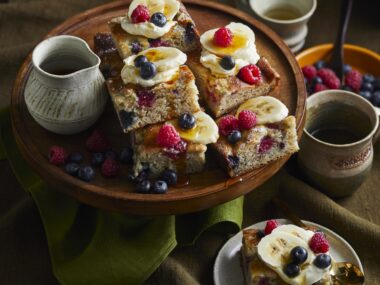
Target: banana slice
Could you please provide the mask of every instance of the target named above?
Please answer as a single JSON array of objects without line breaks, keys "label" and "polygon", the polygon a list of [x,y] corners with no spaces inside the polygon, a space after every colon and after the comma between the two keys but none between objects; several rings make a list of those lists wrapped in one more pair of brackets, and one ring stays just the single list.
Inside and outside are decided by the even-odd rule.
[{"label": "banana slice", "polygon": [[133,11],[138,5],[143,5],[147,7],[149,11],[150,15],[152,15],[155,13],[159,12],[163,13],[168,21],[172,20],[178,12],[179,10],[180,5],[178,1],[176,0],[133,0],[129,7],[128,14],[129,19],[130,19]]},{"label": "banana slice", "polygon": [[195,143],[205,144],[214,143],[218,140],[219,136],[219,132],[218,127],[213,119],[209,115],[202,111],[199,111],[193,114],[196,120],[196,124],[195,127],[189,130],[184,130],[179,127],[177,120],[170,121],[179,133],[182,138],[188,141]]},{"label": "banana slice", "polygon": [[236,114],[238,116],[239,113],[244,110],[250,110],[256,114],[257,118],[257,124],[263,124],[279,122],[286,118],[288,115],[288,110],[286,106],[279,100],[273,97],[269,96],[262,96],[254,98],[248,100],[239,107]]},{"label": "banana slice", "polygon": [[[276,233],[272,232],[271,234],[265,237],[259,242],[258,247],[258,253],[261,259],[268,265],[274,269],[282,270],[283,266],[287,263],[292,249],[297,246],[301,246],[307,249],[309,248],[307,243],[302,239],[298,237],[288,233],[284,232],[278,232]],[[311,254],[308,254],[308,259],[306,262],[311,258]]]},{"label": "banana slice", "polygon": [[235,23],[233,22],[226,26],[226,27],[230,29],[233,35],[232,39],[232,43],[227,47],[222,47],[215,45],[213,40],[215,32],[219,29],[218,28],[207,31],[201,35],[200,40],[203,47],[208,51],[214,54],[222,56],[227,55],[233,56],[237,58],[241,58],[239,53],[243,52],[242,56],[247,56],[246,52],[246,48],[250,46],[254,48],[255,38],[254,32],[247,26],[240,23]]},{"label": "banana slice", "polygon": [[307,230],[304,229],[295,225],[289,224],[287,225],[282,225],[273,230],[273,233],[279,232],[280,233],[284,232],[287,233],[291,234],[302,239],[307,242],[309,241],[314,234],[314,232]]}]

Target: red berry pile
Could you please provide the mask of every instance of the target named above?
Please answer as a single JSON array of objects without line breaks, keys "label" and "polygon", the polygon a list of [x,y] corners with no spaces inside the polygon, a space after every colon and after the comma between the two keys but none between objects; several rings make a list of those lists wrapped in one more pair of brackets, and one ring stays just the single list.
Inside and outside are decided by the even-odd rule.
[{"label": "red berry pile", "polygon": [[218,122],[219,133],[227,138],[227,139],[232,145],[238,141],[242,138],[241,131],[243,130],[247,130],[252,128],[256,125],[257,121],[256,114],[249,110],[244,110],[239,113],[238,118],[232,115],[227,115],[221,118]]},{"label": "red berry pile", "polygon": [[278,224],[276,220],[269,220],[268,222],[267,220],[266,226],[264,230],[265,235],[267,235],[271,234],[274,229],[278,227]]},{"label": "red berry pile", "polygon": [[380,77],[376,77],[370,74],[362,74],[358,71],[353,69],[350,65],[344,64],[343,68],[344,74],[344,79],[342,83],[332,69],[328,68],[327,63],[323,61],[319,61],[312,65],[303,66],[302,70],[308,94],[310,95],[323,90],[332,89],[340,89],[357,93],[365,99],[371,102],[375,107],[380,107]]},{"label": "red berry pile", "polygon": [[255,65],[254,64],[250,64],[246,66],[245,66],[239,70],[238,77],[238,78],[247,83],[251,85],[252,85],[256,84],[260,82],[262,77],[260,69]]}]

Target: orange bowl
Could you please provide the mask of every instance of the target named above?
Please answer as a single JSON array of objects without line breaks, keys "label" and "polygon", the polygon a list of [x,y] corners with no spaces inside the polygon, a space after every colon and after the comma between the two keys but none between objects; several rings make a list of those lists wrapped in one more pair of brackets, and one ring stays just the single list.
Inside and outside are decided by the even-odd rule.
[{"label": "orange bowl", "polygon": [[[344,44],[344,63],[351,65],[353,69],[355,69],[362,73],[369,73],[377,77],[380,77],[380,55],[377,53],[368,49],[359,46],[348,44]],[[331,44],[323,44],[321,45],[315,46],[305,50],[297,55],[296,58],[298,62],[301,67],[308,65],[314,64],[317,60],[323,60],[328,61],[332,51],[333,45]]]}]

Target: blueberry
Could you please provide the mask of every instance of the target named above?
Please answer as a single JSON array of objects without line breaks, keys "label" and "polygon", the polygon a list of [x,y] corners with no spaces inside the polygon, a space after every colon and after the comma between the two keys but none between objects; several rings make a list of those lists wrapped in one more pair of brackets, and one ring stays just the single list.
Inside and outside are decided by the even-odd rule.
[{"label": "blueberry", "polygon": [[259,230],[257,233],[257,237],[260,239],[263,239],[261,238],[265,237],[265,232],[263,230]]},{"label": "blueberry", "polygon": [[352,88],[346,85],[342,85],[341,88],[343,90],[352,92],[353,91]]},{"label": "blueberry", "polygon": [[133,111],[129,111],[123,110],[119,112],[119,115],[122,126],[124,129],[128,128],[135,123],[137,118],[135,113]]},{"label": "blueberry", "polygon": [[343,70],[344,74],[345,74],[351,71],[352,69],[353,68],[349,65],[348,64],[344,64],[343,66]]},{"label": "blueberry", "polygon": [[132,182],[135,182],[136,178],[133,172],[129,172],[127,175],[127,179]]},{"label": "blueberry", "polygon": [[233,169],[239,166],[240,160],[241,159],[237,156],[229,155],[227,157],[229,167]]},{"label": "blueberry", "polygon": [[319,61],[318,61],[313,65],[317,68],[316,69],[320,70],[318,69],[324,68],[326,64],[325,61],[321,60]]},{"label": "blueberry", "polygon": [[77,176],[79,169],[79,165],[77,163],[73,162],[70,162],[66,164],[64,168],[66,173],[67,173],[73,176]]},{"label": "blueberry", "polygon": [[296,246],[290,252],[293,263],[297,264],[301,264],[305,262],[308,256],[308,253],[306,249],[300,246]]},{"label": "blueberry", "polygon": [[192,42],[195,38],[197,34],[196,33],[194,29],[194,24],[190,22],[188,23],[187,24],[185,30],[185,40],[188,42]]},{"label": "blueberry", "polygon": [[313,262],[315,266],[321,269],[324,269],[330,266],[331,264],[331,257],[329,255],[325,254],[320,254],[315,258],[314,262]]},{"label": "blueberry", "polygon": [[148,61],[147,57],[143,55],[141,55],[137,56],[134,60],[134,63],[135,67],[141,67],[142,64]]},{"label": "blueberry", "polygon": [[375,78],[374,82],[373,80],[373,85],[375,90],[380,90],[380,77],[376,78]]},{"label": "blueberry", "polygon": [[124,148],[123,148],[120,155],[120,162],[124,164],[127,164],[132,162],[133,156],[133,152],[132,148],[128,147]]},{"label": "blueberry", "polygon": [[150,192],[151,184],[149,180],[143,180],[139,182],[138,182],[136,186],[136,192],[140,193],[145,194]]},{"label": "blueberry", "polygon": [[115,151],[111,150],[109,150],[105,152],[105,158],[110,158],[114,160],[117,160],[118,159],[118,155]]},{"label": "blueberry", "polygon": [[142,52],[142,47],[139,42],[135,41],[136,42],[132,42],[131,45],[131,50],[133,54],[136,54],[140,52],[141,50]]},{"label": "blueberry", "polygon": [[167,183],[169,185],[174,185],[176,184],[178,179],[177,174],[174,170],[168,169],[167,169],[162,173],[161,178],[161,179]]},{"label": "blueberry", "polygon": [[81,166],[78,172],[78,177],[82,180],[88,182],[94,179],[95,177],[95,173],[94,169],[90,166],[83,166],[82,168]]},{"label": "blueberry", "polygon": [[314,76],[316,77],[312,78],[311,84],[314,86],[314,85],[319,84],[323,84],[323,83],[322,79],[318,76]]},{"label": "blueberry", "polygon": [[367,100],[371,100],[372,95],[371,92],[363,90],[359,92],[359,95],[363,97],[363,98]]},{"label": "blueberry", "polygon": [[147,180],[149,177],[149,171],[147,168],[146,170],[142,170],[137,176],[134,180],[138,182],[140,182],[144,180]]},{"label": "blueberry", "polygon": [[366,91],[372,92],[374,89],[373,84],[369,82],[363,82],[361,88],[361,90]]},{"label": "blueberry", "polygon": [[105,157],[103,153],[94,153],[91,158],[91,165],[95,167],[98,167],[102,165],[105,159]]},{"label": "blueberry", "polygon": [[226,70],[230,70],[234,68],[235,66],[235,61],[233,57],[231,56],[225,56],[220,60],[220,64],[222,68]]},{"label": "blueberry", "polygon": [[240,140],[242,136],[241,137],[241,132],[237,130],[233,130],[228,136],[228,141],[232,144],[234,144]]},{"label": "blueberry", "polygon": [[371,101],[374,106],[379,107],[380,107],[380,89],[379,91],[375,91],[372,95]]},{"label": "blueberry", "polygon": [[369,74],[364,74],[362,78],[362,79],[364,82],[373,83],[375,81],[375,77],[373,75]]},{"label": "blueberry", "polygon": [[145,62],[141,64],[140,71],[140,75],[143,79],[147,80],[151,79],[156,75],[157,71],[157,69],[155,65],[151,62]]},{"label": "blueberry", "polygon": [[152,186],[152,192],[156,194],[165,194],[167,192],[168,188],[167,183],[165,181],[161,180],[156,180]]},{"label": "blueberry", "polygon": [[192,114],[188,113],[183,113],[185,114],[180,115],[179,120],[179,126],[183,129],[191,129],[195,126],[196,120],[194,116]]},{"label": "blueberry", "polygon": [[81,163],[83,160],[83,155],[80,153],[72,153],[68,155],[67,161],[70,162],[77,163]]},{"label": "blueberry", "polygon": [[297,265],[293,263],[290,263],[286,265],[283,270],[286,275],[291,278],[298,276],[300,272],[300,267]]},{"label": "blueberry", "polygon": [[160,12],[159,12],[152,14],[150,21],[151,22],[155,25],[159,27],[164,27],[167,22],[167,20],[164,14]]}]

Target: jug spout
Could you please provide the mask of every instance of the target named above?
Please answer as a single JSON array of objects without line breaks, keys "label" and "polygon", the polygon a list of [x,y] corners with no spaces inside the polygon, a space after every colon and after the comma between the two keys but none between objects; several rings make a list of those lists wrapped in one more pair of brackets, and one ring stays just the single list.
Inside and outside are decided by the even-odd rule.
[{"label": "jug spout", "polygon": [[93,52],[85,41],[77,37],[68,35],[62,35],[49,38],[39,44],[34,50],[32,56],[33,65],[38,72],[45,76],[60,78],[66,78],[82,72],[83,73],[98,69],[100,64],[100,58]]}]

